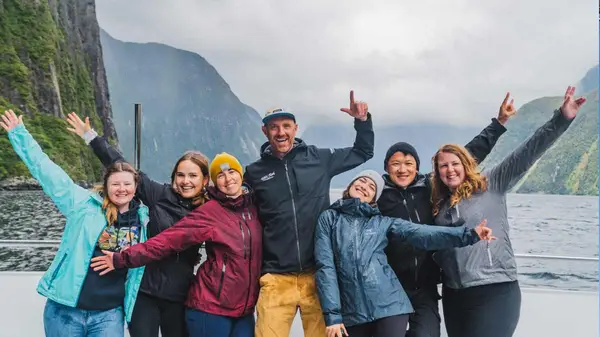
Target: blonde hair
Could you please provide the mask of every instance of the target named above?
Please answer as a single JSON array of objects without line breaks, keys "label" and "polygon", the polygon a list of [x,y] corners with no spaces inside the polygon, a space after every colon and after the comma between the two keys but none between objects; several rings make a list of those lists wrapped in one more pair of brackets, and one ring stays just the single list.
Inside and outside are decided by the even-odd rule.
[{"label": "blonde hair", "polygon": [[[196,151],[187,151],[179,158],[174,167],[172,171],[171,178],[171,184],[175,190],[175,180],[179,164],[183,161],[188,160],[197,165],[200,169],[204,178],[209,178],[209,160],[203,153]],[[205,203],[209,198],[206,188],[208,186],[204,185],[199,195],[195,196],[192,200],[192,204],[199,206]]]},{"label": "blonde hair", "polygon": [[126,162],[118,162],[107,168],[107,169],[103,179],[103,184],[95,187],[94,190],[101,193],[103,196],[102,209],[109,225],[113,224],[117,220],[118,210],[117,206],[109,199],[107,191],[108,191],[108,180],[110,176],[116,173],[121,172],[127,172],[131,173],[134,177],[134,181],[136,188],[139,180],[139,175],[137,171],[133,167],[133,166]]},{"label": "blonde hair", "polygon": [[[454,206],[464,199],[470,199],[473,193],[482,192],[487,190],[487,178],[479,173],[478,164],[467,150],[462,146],[454,144],[445,144],[440,148],[432,158],[432,165],[434,170],[431,177],[432,194],[433,215],[435,216],[440,212],[441,205],[448,196],[450,200],[450,207]],[[452,191],[441,181],[438,165],[438,158],[441,153],[447,153],[456,155],[459,159],[464,168],[465,178],[458,188]]]}]

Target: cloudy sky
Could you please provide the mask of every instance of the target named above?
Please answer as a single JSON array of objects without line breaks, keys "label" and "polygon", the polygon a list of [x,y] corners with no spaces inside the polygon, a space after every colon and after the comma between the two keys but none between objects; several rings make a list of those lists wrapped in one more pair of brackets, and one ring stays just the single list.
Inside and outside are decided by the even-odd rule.
[{"label": "cloudy sky", "polygon": [[349,88],[355,90],[357,99],[367,101],[376,123],[405,123],[427,121],[482,124],[497,113],[498,107],[507,91],[513,93],[517,106],[542,96],[562,95],[566,86],[576,83],[598,60],[598,17],[595,0],[491,0],[413,1],[381,0],[372,2],[355,0],[304,0],[300,1],[264,0],[245,1],[239,0],[96,0],[98,23],[112,36],[123,41],[163,43],[200,54],[212,64],[230,85],[238,97],[261,113],[270,106],[283,105],[298,113],[303,125],[326,118],[349,120],[339,109],[347,105]]}]

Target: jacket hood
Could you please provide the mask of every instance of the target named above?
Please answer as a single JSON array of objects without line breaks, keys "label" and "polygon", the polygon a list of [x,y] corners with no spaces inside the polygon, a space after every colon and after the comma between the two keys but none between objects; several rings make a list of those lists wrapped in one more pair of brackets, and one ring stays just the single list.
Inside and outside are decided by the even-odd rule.
[{"label": "jacket hood", "polygon": [[[413,181],[406,189],[419,188],[426,188],[428,183],[427,180],[428,179],[427,175],[417,172],[417,173]],[[383,179],[385,183],[385,185],[384,190],[392,188],[393,189],[402,189],[401,187],[397,185],[391,180],[390,176],[387,173],[383,175]]]},{"label": "jacket hood", "polygon": [[242,186],[243,194],[236,198],[231,198],[226,195],[215,187],[210,185],[207,189],[210,198],[218,202],[224,207],[231,209],[237,209],[250,207],[253,203],[253,193],[251,189],[247,184],[243,183]]},{"label": "jacket hood", "polygon": [[[270,143],[267,141],[262,145],[260,150],[261,154],[261,157],[272,156],[274,156],[273,155]],[[303,148],[307,146],[305,142],[301,139],[300,138],[296,138],[295,137],[294,142],[292,149],[288,152],[288,154],[293,152],[298,148]]]},{"label": "jacket hood", "polygon": [[340,199],[333,203],[329,208],[349,215],[369,217],[381,214],[378,208],[373,207],[367,203],[361,201],[357,198],[351,198],[347,199]]}]

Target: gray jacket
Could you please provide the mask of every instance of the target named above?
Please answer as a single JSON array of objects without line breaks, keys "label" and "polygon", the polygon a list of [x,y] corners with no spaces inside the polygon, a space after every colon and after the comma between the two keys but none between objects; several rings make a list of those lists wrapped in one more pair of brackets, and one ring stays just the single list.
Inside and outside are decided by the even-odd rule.
[{"label": "gray jacket", "polygon": [[435,219],[436,225],[454,226],[478,224],[482,219],[487,219],[487,226],[493,229],[493,234],[498,239],[488,244],[486,240],[471,246],[441,250],[435,253],[433,257],[443,271],[444,285],[450,288],[458,289],[517,280],[517,268],[513,250],[509,235],[510,229],[507,216],[506,194],[524,175],[528,170],[554,143],[568,128],[572,121],[565,119],[558,108],[550,120],[543,125],[528,139],[496,166],[481,173],[488,177],[488,189],[484,192],[473,194],[471,199],[461,201],[453,207],[449,208],[449,200],[444,203]]}]

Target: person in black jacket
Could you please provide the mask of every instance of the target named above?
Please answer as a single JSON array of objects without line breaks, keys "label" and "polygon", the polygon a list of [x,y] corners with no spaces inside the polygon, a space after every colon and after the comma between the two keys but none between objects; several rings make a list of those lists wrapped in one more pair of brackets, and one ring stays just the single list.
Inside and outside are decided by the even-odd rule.
[{"label": "person in black jacket", "polygon": [[282,109],[268,110],[263,120],[263,131],[269,141],[261,147],[261,158],[247,167],[244,179],[255,191],[260,219],[263,226],[263,269],[260,284],[261,288],[257,305],[256,337],[287,337],[296,313],[300,308],[305,337],[325,337],[325,324],[315,284],[314,235],[318,216],[330,206],[329,196],[331,179],[336,175],[356,167],[373,157],[374,135],[370,113],[366,103],[354,101],[354,93],[350,91],[350,109],[340,109],[354,118],[354,127],[357,132],[353,148],[327,149],[309,145],[295,137],[297,130],[295,115]]},{"label": "person in black jacket", "polygon": [[[432,259],[433,252],[418,249],[407,243],[391,238],[386,251],[389,263],[409,296],[415,312],[410,315],[408,337],[440,337],[439,295],[437,288],[441,275],[439,266]],[[419,173],[420,160],[417,152],[413,146],[404,142],[399,142],[391,146],[387,151],[384,162],[384,168],[387,173],[383,175],[386,186],[378,202],[378,206],[382,215],[399,218],[420,224],[433,224],[434,220],[432,212],[431,195],[431,186],[429,175]],[[515,110],[500,109],[498,116],[477,136],[465,146],[468,150],[479,163],[483,161],[495,145],[500,136],[506,131],[504,124],[514,115]]]},{"label": "person in black jacket", "polygon": [[[131,337],[158,337],[159,328],[163,337],[181,337],[188,336],[185,321],[185,302],[189,287],[194,277],[193,270],[199,259],[200,244],[183,252],[177,253],[159,261],[151,263],[146,266],[130,323],[128,327]],[[198,206],[202,205],[207,200],[206,189],[209,178],[209,161],[202,153],[189,151],[185,153],[176,163],[172,172],[170,184],[164,184],[154,181],[140,171],[136,195],[149,209],[150,220],[147,229],[148,238],[154,237],[177,222]],[[74,113],[70,113],[67,120],[72,127],[68,130],[81,136],[91,147],[104,166],[108,167],[125,159],[117,150],[110,145],[104,137],[99,137],[89,124],[89,118],[84,122]]]}]

